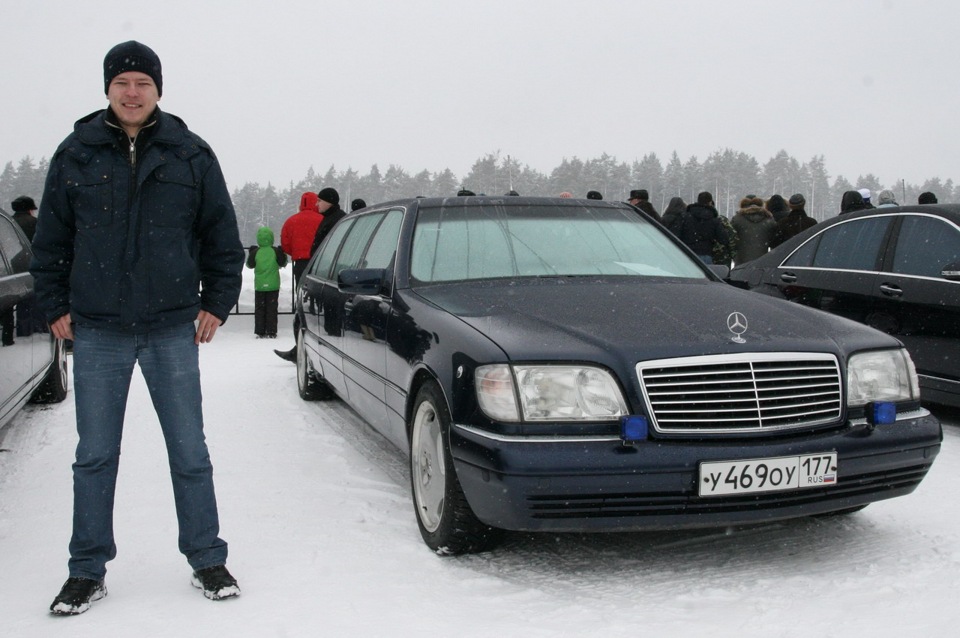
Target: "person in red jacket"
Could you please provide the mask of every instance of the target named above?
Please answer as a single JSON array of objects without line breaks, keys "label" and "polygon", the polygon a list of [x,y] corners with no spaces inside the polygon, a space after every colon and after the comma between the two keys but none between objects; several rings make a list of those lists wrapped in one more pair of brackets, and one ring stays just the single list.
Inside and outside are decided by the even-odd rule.
[{"label": "person in red jacket", "polygon": [[323,219],[323,215],[319,211],[317,194],[312,192],[305,192],[301,197],[299,211],[287,219],[281,229],[281,249],[292,258],[293,264],[294,287],[298,285],[300,277],[311,257],[311,248],[316,231]]}]

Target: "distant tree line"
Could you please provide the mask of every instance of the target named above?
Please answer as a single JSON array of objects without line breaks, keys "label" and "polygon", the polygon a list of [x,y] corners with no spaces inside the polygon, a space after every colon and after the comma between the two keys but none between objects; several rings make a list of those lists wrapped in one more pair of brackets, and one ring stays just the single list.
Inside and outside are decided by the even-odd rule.
[{"label": "distant tree line", "polygon": [[[339,172],[333,165],[322,175],[309,168],[304,178],[283,188],[249,182],[232,192],[243,242],[253,242],[258,226],[266,225],[278,232],[286,218],[297,211],[301,193],[333,186],[341,195],[341,206],[348,211],[352,199],[361,198],[368,204],[415,196],[453,196],[462,188],[488,195],[505,195],[510,189],[529,196],[555,196],[568,191],[575,197],[585,197],[588,190],[598,190],[606,200],[626,201],[631,189],[646,188],[655,207],[661,212],[671,197],[679,196],[691,204],[702,190],[712,192],[719,212],[730,217],[739,209],[739,202],[747,193],[767,198],[776,193],[786,197],[801,192],[807,199],[807,212],[819,221],[837,214],[843,192],[867,187],[875,194],[884,189],[893,190],[899,203],[916,203],[919,193],[931,190],[942,203],[960,201],[960,185],[934,177],[919,184],[906,183],[882,184],[874,174],[859,175],[853,182],[840,175],[831,179],[822,154],[802,163],[782,150],[764,164],[746,153],[726,149],[714,152],[701,162],[695,155],[684,161],[674,151],[665,165],[654,152],[628,164],[606,154],[594,159],[565,158],[547,175],[508,155],[493,152],[477,160],[467,175],[458,178],[449,168],[436,173],[425,169],[414,175],[393,164],[383,173],[375,163],[364,176],[352,168]],[[29,195],[39,203],[48,166],[46,158],[36,162],[25,156],[16,167],[9,161],[0,175],[0,207],[9,212],[9,203],[19,195]]]}]

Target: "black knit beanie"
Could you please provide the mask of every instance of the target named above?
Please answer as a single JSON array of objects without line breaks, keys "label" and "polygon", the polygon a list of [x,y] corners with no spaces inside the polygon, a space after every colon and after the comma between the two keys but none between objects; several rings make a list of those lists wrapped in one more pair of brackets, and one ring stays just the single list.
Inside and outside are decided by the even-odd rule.
[{"label": "black knit beanie", "polygon": [[136,41],[131,40],[114,46],[106,55],[104,59],[104,71],[105,93],[107,93],[111,82],[116,76],[122,73],[132,71],[144,73],[153,79],[157,87],[158,97],[162,95],[162,72],[160,59],[154,51],[147,46]]},{"label": "black knit beanie", "polygon": [[318,195],[318,199],[325,201],[335,206],[339,204],[339,194],[335,189],[330,187],[326,187],[319,191]]}]

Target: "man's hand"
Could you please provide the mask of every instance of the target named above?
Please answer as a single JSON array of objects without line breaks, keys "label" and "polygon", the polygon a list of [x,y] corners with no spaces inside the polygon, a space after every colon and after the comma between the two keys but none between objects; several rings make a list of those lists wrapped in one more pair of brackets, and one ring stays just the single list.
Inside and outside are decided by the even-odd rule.
[{"label": "man's hand", "polygon": [[50,324],[50,329],[54,336],[58,339],[72,340],[74,336],[72,328],[72,321],[69,313],[60,317]]},{"label": "man's hand", "polygon": [[198,323],[195,338],[195,344],[208,343],[213,339],[216,332],[221,323],[220,319],[207,311],[201,310],[198,315],[197,320]]}]

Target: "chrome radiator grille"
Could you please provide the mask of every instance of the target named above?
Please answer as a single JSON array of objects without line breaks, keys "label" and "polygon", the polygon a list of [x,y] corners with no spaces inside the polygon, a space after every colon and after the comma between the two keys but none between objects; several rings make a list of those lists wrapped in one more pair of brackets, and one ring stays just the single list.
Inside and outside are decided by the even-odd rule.
[{"label": "chrome radiator grille", "polygon": [[800,429],[837,421],[841,416],[843,397],[840,371],[836,358],[830,354],[808,353],[748,353],[736,355],[719,355],[648,361],[637,364],[637,372],[655,431],[666,433],[743,433]]}]

